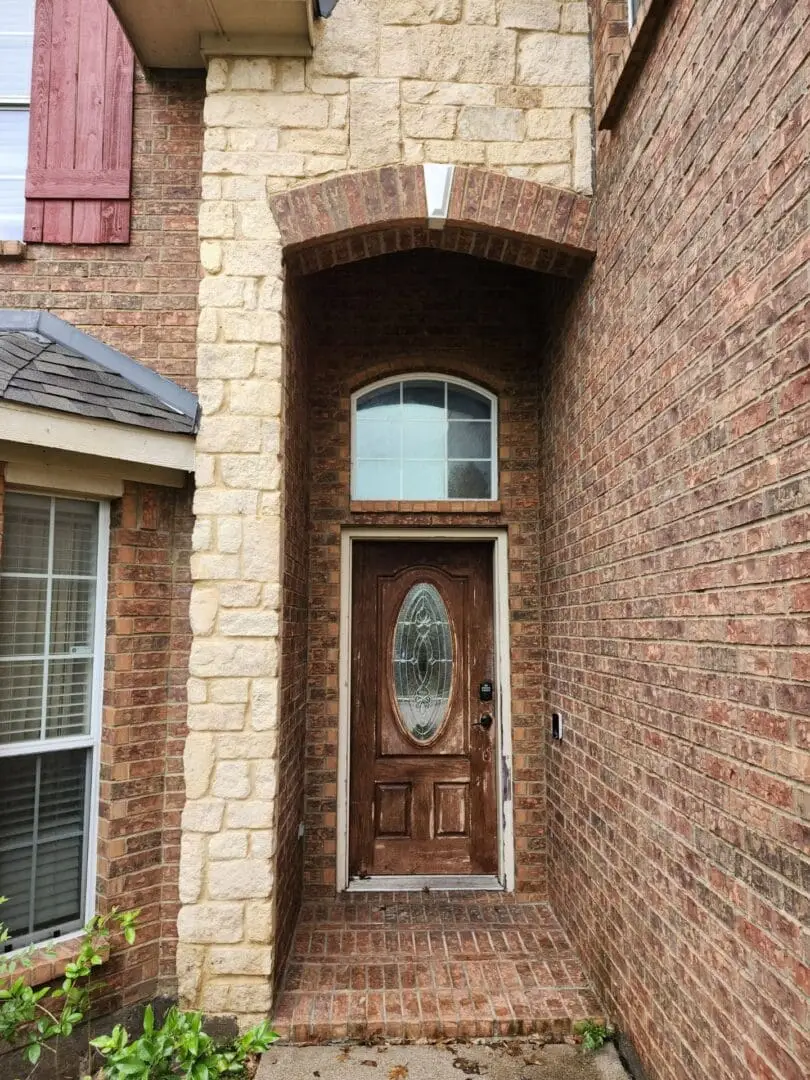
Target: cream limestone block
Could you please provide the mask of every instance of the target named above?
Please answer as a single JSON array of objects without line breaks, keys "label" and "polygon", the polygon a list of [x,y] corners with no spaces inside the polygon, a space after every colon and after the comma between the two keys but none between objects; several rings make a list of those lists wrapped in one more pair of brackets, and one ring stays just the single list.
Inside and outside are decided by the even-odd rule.
[{"label": "cream limestone block", "polygon": [[212,787],[212,794],[223,799],[239,799],[246,798],[251,792],[251,781],[249,767],[247,762],[236,760],[221,762],[216,765]]},{"label": "cream limestone block", "polygon": [[224,811],[224,805],[220,800],[206,799],[187,802],[182,812],[181,825],[183,831],[213,833],[219,832],[222,826]]},{"label": "cream limestone block", "polygon": [[241,704],[249,702],[250,684],[249,679],[231,678],[229,679],[209,679],[207,683],[211,701],[222,704]]},{"label": "cream limestone block", "polygon": [[262,449],[267,452],[276,454],[280,453],[280,432],[281,434],[280,421],[277,419],[270,419],[262,422]]},{"label": "cream limestone block", "polygon": [[282,150],[324,155],[331,154],[335,155],[347,152],[349,144],[349,134],[347,130],[304,130],[285,130],[281,132],[281,146]]},{"label": "cream limestone block", "polygon": [[276,82],[276,61],[268,57],[245,58],[238,57],[230,60],[229,85],[231,90],[268,90],[273,88]]},{"label": "cream limestone block", "polygon": [[243,905],[239,903],[202,903],[183,907],[178,914],[178,933],[181,941],[194,944],[235,943],[243,939]]},{"label": "cream limestone block", "polygon": [[189,801],[199,799],[207,793],[214,762],[214,743],[211,735],[192,731],[186,738],[184,749],[184,770],[186,797]]},{"label": "cream limestone block", "polygon": [[252,857],[257,858],[271,858],[275,853],[277,848],[276,839],[276,834],[274,830],[252,830],[249,835],[250,837],[250,852]]},{"label": "cream limestone block", "polygon": [[331,128],[340,129],[344,128],[348,122],[349,94],[344,96],[332,98],[330,102],[330,119],[329,123]]},{"label": "cream limestone block", "polygon": [[464,140],[494,141],[521,140],[524,134],[524,123],[522,110],[498,107],[471,107],[462,109],[459,119],[458,134]]},{"label": "cream limestone block", "polygon": [[299,92],[306,90],[306,83],[305,79],[306,63],[303,58],[289,57],[277,60],[278,82],[281,90],[286,93]]},{"label": "cream limestone block", "polygon": [[191,568],[193,580],[209,579],[215,581],[232,578],[238,575],[239,567],[239,558],[234,555],[195,553],[191,559]]},{"label": "cream limestone block", "polygon": [[416,164],[424,162],[426,159],[423,142],[405,138],[403,141],[403,162],[406,164]]},{"label": "cream limestone block", "polygon": [[395,80],[379,80],[357,79],[351,83],[350,100],[350,163],[353,168],[367,168],[398,161],[400,157],[399,83]]},{"label": "cream limestone block", "polygon": [[269,174],[282,175],[294,177],[299,175],[304,160],[300,155],[284,154],[273,152],[230,151],[230,150],[206,153],[205,167],[208,171],[219,173],[225,176],[244,176],[260,178]]},{"label": "cream limestone block", "polygon": [[[204,109],[204,119],[207,126],[238,128],[310,127],[315,128],[327,127],[328,118],[328,102],[323,98],[310,93],[292,94],[264,93],[228,93],[206,98]],[[208,155],[204,161],[204,170],[208,171]]]},{"label": "cream limestone block", "polygon": [[233,237],[235,225],[232,205],[224,202],[207,202],[200,205],[199,216],[199,234],[201,238],[226,238]]},{"label": "cream limestone block", "polygon": [[208,851],[211,859],[226,861],[232,859],[241,859],[247,857],[248,851],[248,832],[229,830],[210,837],[208,845]]},{"label": "cream limestone block", "polygon": [[206,860],[206,848],[207,838],[204,834],[184,832],[181,836],[179,886],[179,898],[182,904],[195,904],[201,896]]},{"label": "cream limestone block", "polygon": [[246,491],[214,489],[206,489],[202,491],[196,491],[194,497],[194,509],[196,514],[206,515],[229,514],[246,514],[255,513],[258,503],[258,493],[250,490]]},{"label": "cream limestone block", "polygon": [[403,101],[411,103],[428,103],[432,105],[483,106],[496,104],[496,94],[500,93],[502,88],[466,83],[427,82],[419,80],[405,80],[401,85]]},{"label": "cream limestone block", "polygon": [[223,484],[237,488],[252,487],[261,488],[278,487],[280,483],[281,465],[276,454],[257,454],[253,455],[235,455],[221,458],[220,469]]},{"label": "cream limestone block", "polygon": [[459,111],[457,107],[422,104],[404,105],[402,109],[402,126],[404,134],[413,138],[451,139],[454,135]]},{"label": "cream limestone block", "polygon": [[590,109],[591,103],[591,88],[589,84],[578,86],[556,86],[548,87],[543,90],[543,106],[550,108],[557,108],[566,107]]},{"label": "cream limestone block", "polygon": [[[251,582],[235,582],[231,583],[223,583],[218,586],[221,607],[254,607],[259,603],[261,596],[261,585]],[[217,685],[216,681],[211,685]],[[244,681],[247,685],[247,680],[239,680]]]},{"label": "cream limestone block", "polygon": [[466,0],[465,21],[471,24],[477,24],[496,25],[498,21],[496,0]]},{"label": "cream limestone block", "polygon": [[216,453],[235,452],[239,453],[258,452],[261,447],[260,427],[257,419],[253,417],[236,417],[223,414],[203,418],[198,436],[198,445],[203,452]]},{"label": "cream limestone block", "polygon": [[269,897],[271,892],[273,879],[271,867],[266,860],[246,859],[235,862],[212,862],[208,868],[208,895],[211,900],[237,900]]},{"label": "cream limestone block", "polygon": [[253,287],[253,283],[241,278],[216,275],[202,278],[199,287],[199,301],[201,306],[241,308],[247,306],[254,306],[251,302],[251,291]]},{"label": "cream limestone block", "polygon": [[283,283],[280,277],[269,276],[264,279],[258,292],[257,305],[260,309],[265,309],[275,311],[281,311],[283,306]]},{"label": "cream limestone block", "polygon": [[379,47],[378,42],[378,0],[341,0],[329,19],[316,20],[313,32],[314,52],[309,65],[314,73],[333,77],[372,76],[378,74]]},{"label": "cream limestone block", "polygon": [[[233,175],[225,175],[219,181],[222,187],[222,198],[235,203],[246,202],[264,198],[266,190],[266,180],[262,177],[249,177]],[[229,247],[235,248],[245,241],[241,235],[238,240],[230,242]]]},{"label": "cream limestone block", "polygon": [[251,708],[250,717],[252,726],[255,730],[264,731],[275,728],[278,720],[278,700],[279,688],[277,679],[254,679],[251,684]]},{"label": "cream limestone block", "polygon": [[380,0],[380,20],[382,24],[405,25],[416,25],[430,22],[447,23],[454,23],[460,20],[462,13],[462,0]]},{"label": "cream limestone block", "polygon": [[[227,128],[218,128],[208,127],[203,134],[203,146],[205,151],[219,151],[227,149],[229,132]],[[202,196],[203,200],[209,200],[221,198],[221,182],[218,177],[203,177]]]},{"label": "cream limestone block", "polygon": [[264,829],[274,828],[275,822],[275,805],[273,801],[261,801],[245,800],[228,804],[226,812],[226,821],[229,828]]},{"label": "cream limestone block", "polygon": [[263,606],[275,610],[281,610],[281,587],[279,583],[265,582],[262,588],[262,600]]},{"label": "cream limestone block", "polygon": [[518,78],[520,82],[543,86],[564,85],[590,85],[590,53],[588,37],[584,35],[561,35],[549,33],[528,33],[522,36],[518,48]]},{"label": "cream limestone block", "polygon": [[278,627],[279,623],[278,614],[272,611],[264,611],[242,612],[231,610],[223,612],[219,620],[219,629],[224,636],[243,637],[274,637],[278,635]]},{"label": "cream limestone block", "polygon": [[212,58],[209,63],[206,80],[206,88],[207,94],[213,94],[227,89],[229,84],[230,62],[223,58]]},{"label": "cream limestone block", "polygon": [[[242,554],[242,571],[244,580],[280,580],[279,564],[280,560],[280,523],[277,517],[268,521],[246,521]],[[254,674],[272,674],[266,671]]]},{"label": "cream limestone block", "polygon": [[504,171],[511,176],[523,179],[527,179],[540,184],[569,189],[571,188],[571,169],[569,164],[560,163],[531,166],[516,166],[509,165],[504,167]]},{"label": "cream limestone block", "polygon": [[306,78],[307,86],[313,93],[332,96],[334,95],[348,94],[350,84],[348,79],[319,75],[313,71],[310,64],[307,69]]},{"label": "cream limestone block", "polygon": [[207,588],[195,585],[191,595],[189,611],[192,632],[196,635],[210,635],[215,625],[218,608],[218,596],[216,588],[211,587]]},{"label": "cream limestone block", "polygon": [[452,26],[428,25],[416,28],[383,27],[381,31],[381,50],[380,71],[383,76],[407,77],[436,80],[504,84],[512,82],[514,78],[517,35],[514,31],[483,26]]},{"label": "cream limestone block", "polygon": [[[282,271],[282,257],[281,248],[276,245],[269,245],[265,242],[241,239],[234,242],[228,242],[222,246],[222,266],[227,273],[239,276],[253,276],[280,275]],[[264,184],[256,198],[264,198]]]},{"label": "cream limestone block", "polygon": [[216,342],[219,328],[219,321],[217,312],[212,310],[208,311],[202,309],[199,314],[197,330],[197,342],[206,344]]},{"label": "cream limestone block", "polygon": [[[276,126],[258,129],[240,128],[229,129],[226,147],[220,149],[238,152],[274,153],[278,151],[280,142],[280,131]],[[256,186],[259,187],[260,181],[255,181]]]},{"label": "cream limestone block", "polygon": [[217,731],[226,730],[240,731],[244,728],[246,715],[246,704],[224,704],[212,702],[201,704],[189,704],[187,718],[189,729],[197,731]]},{"label": "cream limestone block", "polygon": [[[237,517],[231,518],[219,518],[216,525],[217,541],[217,550],[224,554],[237,554],[241,549],[242,538],[241,519]],[[228,462],[234,460],[229,457],[222,460]]]},{"label": "cream limestone block", "polygon": [[275,735],[265,733],[258,735],[252,732],[243,732],[239,734],[228,732],[221,732],[215,737],[215,753],[218,760],[240,760],[258,762],[257,771],[265,788],[262,798],[270,798],[275,792],[267,794],[266,774],[274,777],[278,766],[274,759],[277,742]]},{"label": "cream limestone block", "polygon": [[187,681],[187,700],[190,706],[198,706],[204,704],[207,700],[209,681],[190,678]]},{"label": "cream limestone block", "polygon": [[204,379],[198,386],[198,398],[203,412],[209,415],[217,412],[223,403],[225,390],[225,383],[220,380]]},{"label": "cream limestone block", "polygon": [[545,102],[544,98],[545,90],[539,87],[507,86],[509,87],[498,87],[496,91],[496,100],[498,105],[524,109],[533,109],[541,107]]},{"label": "cream limestone block", "polygon": [[[201,197],[202,201],[216,201],[222,198],[222,182],[220,178],[215,176],[203,176],[201,184]],[[224,137],[221,149],[225,149]]]},{"label": "cream limestone block", "polygon": [[197,1001],[200,990],[202,971],[206,954],[206,950],[202,947],[181,943],[177,950],[176,961],[176,967],[178,983],[178,996],[183,1005],[191,1005]]},{"label": "cream limestone block", "polygon": [[204,551],[211,548],[213,537],[213,525],[210,520],[204,519],[198,517],[195,521],[192,534],[192,551]]},{"label": "cream limestone block", "polygon": [[[278,780],[277,762],[266,760],[266,754],[258,762],[256,766],[254,792],[256,797],[271,799],[275,798]],[[256,741],[260,747],[265,744],[265,740],[257,737]]]},{"label": "cream limestone block", "polygon": [[220,313],[222,332],[230,342],[275,343],[281,343],[281,322],[279,314],[265,311],[245,312],[236,312],[228,310]]},{"label": "cream limestone block", "polygon": [[255,344],[239,344],[208,343],[198,346],[198,377],[205,380],[216,379],[244,378],[252,374],[257,358],[257,350]]},{"label": "cream limestone block", "polygon": [[561,4],[555,0],[500,0],[500,25],[521,29],[555,31],[559,29],[561,16],[560,12]]},{"label": "cream limestone block", "polygon": [[[272,241],[277,245],[280,239],[278,226],[271,212],[267,206],[259,202],[241,205],[239,209],[239,221],[242,238],[249,240],[257,240]],[[280,343],[280,337],[275,341]]]},{"label": "cream limestone block", "polygon": [[242,677],[275,675],[277,665],[276,644],[274,640],[241,642],[230,639],[218,640],[210,639],[192,641],[189,666],[191,674],[198,677],[215,676],[231,676]]},{"label": "cream limestone block", "polygon": [[425,148],[426,160],[438,163],[471,164],[471,165],[484,164],[486,160],[486,144],[480,143],[463,142],[456,140],[448,140],[446,141],[425,141]]},{"label": "cream limestone block", "polygon": [[200,260],[203,268],[207,273],[218,274],[222,268],[222,244],[218,241],[202,241],[200,245]]},{"label": "cream limestone block", "polygon": [[216,469],[216,463],[217,459],[216,455],[211,455],[199,453],[195,453],[195,474],[194,478],[196,487],[209,487],[215,485]]},{"label": "cream limestone block", "polygon": [[592,135],[590,114],[581,113],[576,116],[574,123],[573,185],[575,190],[587,194],[592,193]]},{"label": "cream limestone block", "polygon": [[247,976],[256,975],[268,975],[272,973],[273,967],[273,952],[272,948],[261,949],[254,946],[250,949],[229,947],[213,947],[209,954],[209,968],[213,975],[230,975],[234,974]]},{"label": "cream limestone block", "polygon": [[535,109],[526,113],[526,134],[529,139],[566,139],[571,137],[573,116],[572,110],[560,109]]},{"label": "cream limestone block", "polygon": [[245,934],[248,941],[255,942],[267,942],[272,940],[274,927],[274,904],[265,902],[251,902],[246,905],[245,912]]},{"label": "cream limestone block", "polygon": [[345,155],[340,157],[317,155],[306,155],[304,165],[304,173],[307,178],[325,178],[331,175],[337,175],[346,171],[348,167],[348,159]]},{"label": "cream limestone block", "polygon": [[487,154],[490,164],[501,166],[513,164],[541,164],[567,162],[571,155],[570,140],[542,140],[540,141],[526,141],[522,143],[489,143],[487,149]]},{"label": "cream limestone block", "polygon": [[204,987],[200,1005],[203,1011],[211,1015],[236,1014],[239,1030],[244,1031],[248,1024],[248,1018],[259,1014],[265,1020],[272,1009],[273,999],[273,989],[271,980],[267,976],[244,978],[237,982],[233,976],[213,978]]},{"label": "cream limestone block", "polygon": [[562,5],[562,15],[560,28],[562,32],[573,33],[588,33],[590,28],[587,3],[579,0],[566,0]]}]

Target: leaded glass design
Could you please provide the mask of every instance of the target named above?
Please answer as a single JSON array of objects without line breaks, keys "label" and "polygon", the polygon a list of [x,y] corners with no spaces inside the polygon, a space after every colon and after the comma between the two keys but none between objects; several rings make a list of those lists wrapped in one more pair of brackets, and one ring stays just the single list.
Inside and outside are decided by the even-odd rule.
[{"label": "leaded glass design", "polygon": [[492,499],[496,497],[496,411],[494,398],[466,384],[438,378],[415,377],[377,385],[356,397],[354,414],[352,485],[353,497],[362,500],[405,500]]},{"label": "leaded glass design", "polygon": [[447,609],[438,590],[430,583],[418,583],[411,588],[404,599],[396,621],[393,648],[393,670],[395,695],[403,728],[415,742],[423,744],[431,742],[439,732],[446,717],[450,700],[453,672],[453,652],[452,635]]}]

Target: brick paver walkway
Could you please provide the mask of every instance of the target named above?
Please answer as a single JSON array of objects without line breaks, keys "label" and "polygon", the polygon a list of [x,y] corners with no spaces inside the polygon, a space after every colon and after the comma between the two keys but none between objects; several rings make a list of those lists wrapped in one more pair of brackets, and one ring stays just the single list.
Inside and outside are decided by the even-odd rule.
[{"label": "brick paver walkway", "polygon": [[580,964],[562,928],[547,903],[523,903],[499,893],[434,893],[350,894],[332,901],[310,901],[303,906],[274,1019],[275,1028],[284,1038],[301,1043],[341,1039],[365,1039],[376,1034],[392,1039],[498,1036],[537,1033],[569,1034],[574,1021],[600,1015],[600,1009],[589,988]]}]

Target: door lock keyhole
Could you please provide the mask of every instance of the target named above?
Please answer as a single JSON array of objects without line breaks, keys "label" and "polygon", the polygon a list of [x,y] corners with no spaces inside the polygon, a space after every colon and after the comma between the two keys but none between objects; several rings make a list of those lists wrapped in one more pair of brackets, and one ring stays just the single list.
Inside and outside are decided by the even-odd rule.
[{"label": "door lock keyhole", "polygon": [[491,714],[486,713],[480,716],[479,723],[484,730],[488,730],[492,726],[493,722],[493,718]]}]

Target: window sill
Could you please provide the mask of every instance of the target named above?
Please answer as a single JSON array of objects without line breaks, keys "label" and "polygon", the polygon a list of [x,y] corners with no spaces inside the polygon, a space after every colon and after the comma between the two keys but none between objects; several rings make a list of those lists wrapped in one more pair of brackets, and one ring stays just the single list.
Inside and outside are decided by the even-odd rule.
[{"label": "window sill", "polygon": [[611,131],[621,116],[627,99],[643,67],[669,0],[641,0],[635,24],[628,34],[621,52],[616,54],[615,65],[606,79],[596,107],[597,129]]},{"label": "window sill", "polygon": [[26,250],[27,246],[25,242],[18,240],[0,240],[0,259],[21,259],[25,257]]},{"label": "window sill", "polygon": [[[15,978],[20,976],[29,987],[38,987],[61,979],[68,964],[76,960],[83,942],[83,931],[55,942],[38,944],[37,948],[30,954],[31,967],[20,967],[15,973]],[[11,952],[6,959],[13,959],[15,954]],[[99,953],[106,959],[106,949]],[[19,950],[21,954],[26,950]]]},{"label": "window sill", "polygon": [[501,504],[499,500],[460,500],[438,501],[414,501],[392,500],[384,501],[352,500],[350,506],[351,513],[392,514],[497,514],[501,512]]}]

